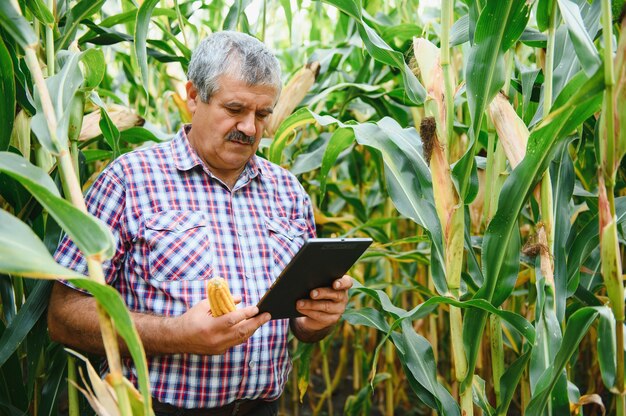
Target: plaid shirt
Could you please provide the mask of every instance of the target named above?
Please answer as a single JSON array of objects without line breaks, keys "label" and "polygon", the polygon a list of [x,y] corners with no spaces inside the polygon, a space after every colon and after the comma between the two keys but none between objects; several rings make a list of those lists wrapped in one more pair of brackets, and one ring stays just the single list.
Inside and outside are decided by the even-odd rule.
[{"label": "plaid shirt", "polygon": [[[218,275],[226,279],[233,294],[241,296],[243,305],[255,305],[306,239],[315,235],[314,220],[309,198],[295,177],[284,169],[256,156],[249,161],[232,190],[211,174],[190,145],[184,128],[169,142],[125,154],[110,164],[98,178],[86,195],[88,210],[108,224],[116,240],[115,256],[103,264],[107,281],[120,292],[130,310],[169,316],[180,315],[207,296],[205,285],[207,279]],[[223,406],[237,399],[275,399],[281,394],[291,367],[287,346],[288,320],[273,320],[260,327],[246,343],[230,348],[225,354],[210,356],[183,354],[148,357],[149,374],[153,396],[160,401],[186,408]],[[64,236],[55,256],[59,263],[85,274],[87,270],[86,261],[74,244]],[[136,382],[131,360],[124,359],[125,376]]]}]

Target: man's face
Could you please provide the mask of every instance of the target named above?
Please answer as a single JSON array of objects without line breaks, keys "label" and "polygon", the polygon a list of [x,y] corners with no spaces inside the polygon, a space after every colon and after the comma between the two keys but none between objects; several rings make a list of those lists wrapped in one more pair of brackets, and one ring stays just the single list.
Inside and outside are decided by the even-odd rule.
[{"label": "man's face", "polygon": [[188,106],[192,114],[192,127],[188,137],[191,145],[213,173],[232,187],[248,161],[255,153],[277,97],[277,90],[270,86],[249,86],[245,82],[228,75],[222,75],[219,79],[219,89],[206,103],[202,102],[196,89],[191,82],[187,83]]}]

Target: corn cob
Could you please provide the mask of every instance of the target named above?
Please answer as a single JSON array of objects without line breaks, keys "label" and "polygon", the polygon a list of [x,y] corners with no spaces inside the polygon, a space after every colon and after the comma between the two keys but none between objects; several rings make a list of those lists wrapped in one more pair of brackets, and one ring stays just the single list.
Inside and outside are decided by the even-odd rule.
[{"label": "corn cob", "polygon": [[219,277],[211,278],[207,283],[207,293],[213,316],[217,317],[235,310],[235,306],[234,301],[227,284],[223,278]]}]

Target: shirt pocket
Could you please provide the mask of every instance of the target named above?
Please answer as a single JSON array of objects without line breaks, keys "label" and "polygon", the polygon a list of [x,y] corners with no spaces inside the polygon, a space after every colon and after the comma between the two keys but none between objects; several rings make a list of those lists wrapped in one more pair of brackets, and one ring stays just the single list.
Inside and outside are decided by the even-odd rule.
[{"label": "shirt pocket", "polygon": [[212,255],[207,230],[207,223],[204,213],[195,211],[164,211],[151,215],[145,222],[145,237],[149,253],[148,259],[151,279],[158,281],[203,280],[212,277],[213,272],[212,263]]},{"label": "shirt pocket", "polygon": [[307,224],[305,218],[273,217],[265,217],[265,224],[269,234],[269,240],[274,262],[274,275],[277,276],[285,267],[294,256],[303,244],[306,239]]}]

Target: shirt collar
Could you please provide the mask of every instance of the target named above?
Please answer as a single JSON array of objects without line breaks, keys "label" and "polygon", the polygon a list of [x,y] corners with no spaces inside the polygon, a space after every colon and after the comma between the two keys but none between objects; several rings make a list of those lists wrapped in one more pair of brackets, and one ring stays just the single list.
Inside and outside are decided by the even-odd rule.
[{"label": "shirt collar", "polygon": [[[191,124],[185,124],[172,140],[171,145],[175,165],[179,170],[184,171],[190,170],[197,166],[204,166],[203,162],[200,158],[195,150],[190,145],[187,134],[191,129]],[[266,177],[271,177],[272,175],[270,170],[257,155],[254,155],[246,165],[241,175],[250,179],[254,178],[260,174]]]},{"label": "shirt collar", "polygon": [[190,144],[187,135],[191,128],[191,124],[185,124],[182,128],[176,135],[171,142],[171,146],[175,165],[179,170],[185,171],[190,170],[196,166],[204,164]]}]

